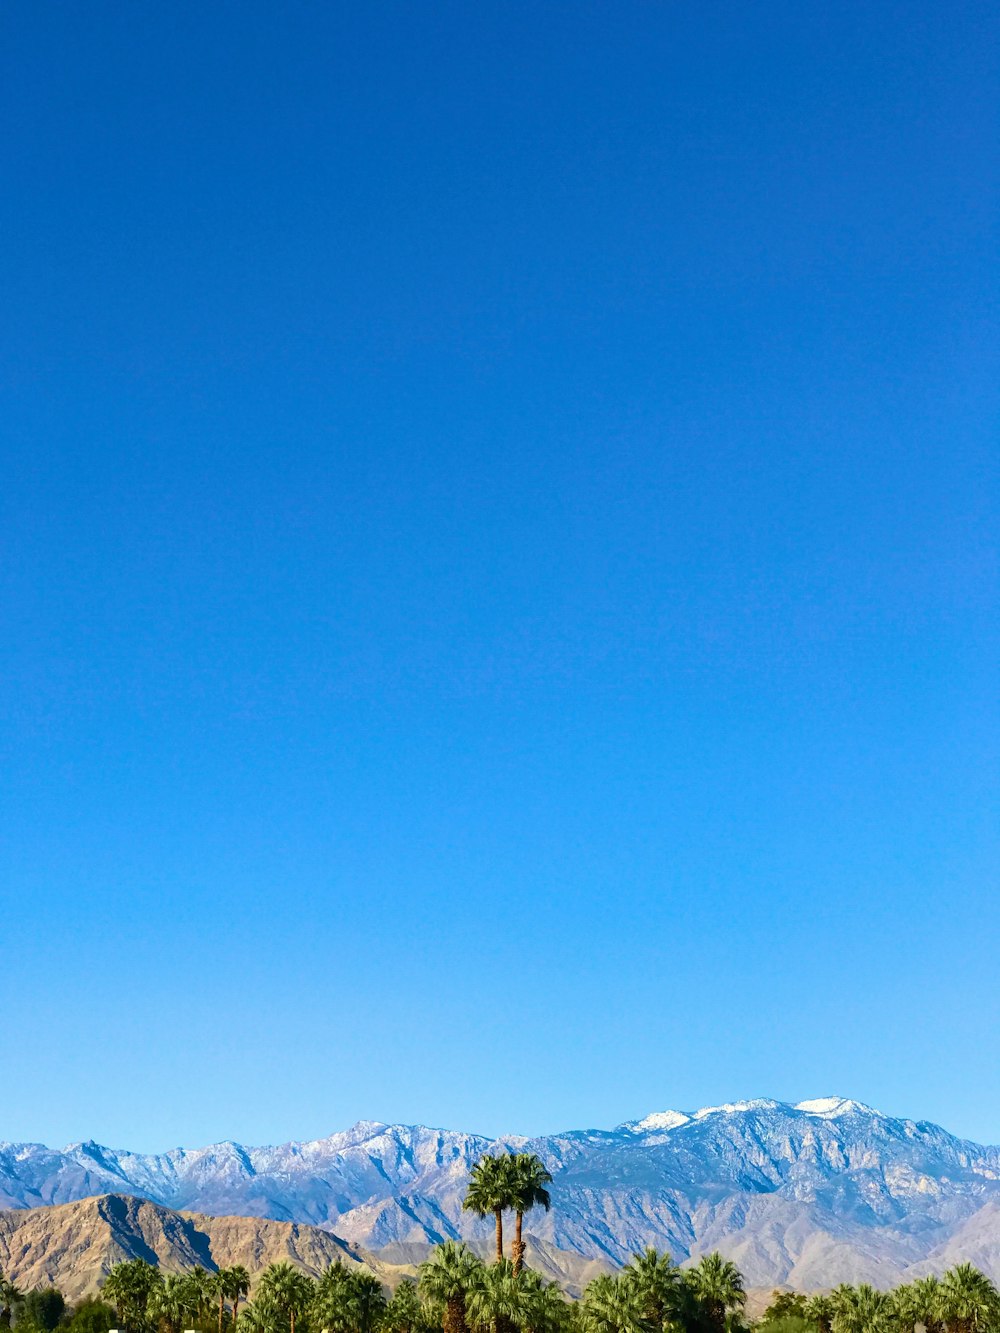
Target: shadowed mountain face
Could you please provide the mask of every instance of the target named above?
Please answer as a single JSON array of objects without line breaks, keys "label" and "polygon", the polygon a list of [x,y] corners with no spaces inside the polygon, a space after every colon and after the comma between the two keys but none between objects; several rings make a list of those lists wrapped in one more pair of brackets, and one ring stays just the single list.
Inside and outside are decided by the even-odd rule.
[{"label": "shadowed mountain face", "polygon": [[72,1300],[97,1290],[113,1264],[137,1257],[171,1272],[184,1272],[198,1264],[209,1270],[240,1263],[253,1275],[269,1263],[288,1259],[314,1276],[338,1260],[350,1267],[364,1267],[374,1271],[385,1284],[393,1285],[406,1269],[382,1262],[321,1229],[257,1218],[215,1217],[178,1213],[141,1199],[118,1195],[108,1195],[54,1207],[0,1212],[0,1269],[23,1290],[53,1284]]},{"label": "shadowed mountain face", "polygon": [[[104,1195],[69,1204],[0,1212],[0,1270],[24,1291],[55,1284],[71,1301],[98,1291],[113,1264],[138,1257],[168,1272],[186,1272],[198,1265],[210,1271],[238,1263],[247,1269],[254,1284],[259,1273],[271,1262],[289,1261],[316,1278],[333,1262],[372,1271],[385,1286],[394,1289],[401,1277],[411,1275],[432,1250],[427,1242],[390,1246],[378,1256],[349,1244],[325,1229],[261,1218],[217,1217],[174,1211],[148,1201],[124,1195]],[[575,1254],[563,1253],[528,1238],[527,1263],[548,1278],[558,1280],[571,1295],[579,1295],[588,1280],[608,1267]],[[492,1240],[477,1245],[484,1258],[492,1255]]]},{"label": "shadowed mountain face", "polygon": [[555,1176],[552,1213],[530,1215],[530,1230],[541,1247],[617,1264],[646,1243],[670,1250],[679,1261],[718,1248],[738,1261],[752,1287],[782,1283],[807,1288],[863,1279],[882,1284],[953,1259],[964,1235],[986,1269],[1000,1278],[1000,1149],[965,1142],[928,1123],[894,1119],[854,1102],[831,1098],[790,1105],[761,1099],[688,1113],[661,1112],[607,1131],[577,1131],[535,1139],[488,1139],[463,1133],[364,1122],[324,1140],[253,1149],[227,1142],[198,1150],[142,1155],[80,1143],[60,1152],[37,1145],[0,1145],[0,1204],[14,1208],[69,1201],[100,1192],[127,1191],[166,1205],[211,1214],[233,1213],[312,1223],[371,1249],[423,1245],[448,1237],[485,1235],[485,1227],[460,1209],[469,1167],[484,1152],[508,1147],[537,1152]]}]

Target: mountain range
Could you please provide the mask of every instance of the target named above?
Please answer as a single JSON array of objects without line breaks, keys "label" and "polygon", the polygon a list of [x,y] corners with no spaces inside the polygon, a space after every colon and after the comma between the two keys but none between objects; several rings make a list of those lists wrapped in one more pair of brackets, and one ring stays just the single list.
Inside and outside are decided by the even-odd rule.
[{"label": "mountain range", "polygon": [[141,1199],[117,1195],[105,1195],[55,1207],[0,1212],[0,1268],[22,1290],[54,1284],[71,1300],[96,1290],[114,1263],[139,1257],[171,1271],[185,1271],[197,1265],[210,1269],[240,1263],[253,1273],[273,1261],[289,1260],[314,1276],[338,1260],[350,1268],[361,1266],[372,1269],[386,1285],[395,1285],[396,1269],[321,1229],[263,1219],[216,1217],[176,1212]]},{"label": "mountain range", "polygon": [[375,1254],[377,1262],[410,1265],[441,1238],[486,1236],[487,1227],[460,1209],[470,1165],[485,1152],[510,1149],[538,1153],[554,1175],[552,1212],[530,1214],[528,1230],[556,1272],[560,1253],[568,1260],[618,1264],[647,1243],[669,1250],[679,1262],[717,1248],[738,1262],[750,1286],[810,1289],[863,1279],[883,1286],[966,1258],[1000,1279],[1000,1149],[965,1141],[928,1122],[893,1118],[847,1098],[819,1098],[792,1105],[763,1098],[686,1112],[659,1112],[608,1130],[578,1130],[536,1138],[483,1136],[423,1127],[364,1122],[324,1139],[254,1149],[226,1141],[200,1149],[141,1155],[84,1141],[58,1151],[36,1144],[0,1143],[0,1208],[34,1209],[106,1194],[138,1196],[170,1209],[310,1224]]},{"label": "mountain range", "polygon": [[[373,1272],[384,1286],[394,1289],[401,1277],[415,1275],[417,1263],[431,1251],[427,1244],[404,1247],[394,1260],[348,1243],[327,1230],[306,1225],[259,1218],[208,1215],[172,1210],[136,1197],[107,1194],[72,1203],[29,1209],[0,1211],[0,1269],[21,1291],[54,1284],[72,1301],[98,1290],[110,1269],[121,1261],[139,1258],[171,1272],[185,1272],[199,1265],[210,1271],[239,1263],[248,1270],[252,1280],[270,1263],[288,1260],[311,1276],[319,1276],[332,1262]],[[549,1279],[556,1278],[571,1295],[578,1295],[589,1279],[608,1267],[597,1261],[557,1251],[529,1237],[525,1252],[528,1264]],[[491,1254],[491,1238],[473,1242],[484,1258]]]}]

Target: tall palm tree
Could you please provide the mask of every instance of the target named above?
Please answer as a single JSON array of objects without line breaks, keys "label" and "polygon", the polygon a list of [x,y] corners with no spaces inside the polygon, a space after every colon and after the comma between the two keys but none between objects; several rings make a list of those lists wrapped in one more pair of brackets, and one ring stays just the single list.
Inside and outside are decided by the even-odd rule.
[{"label": "tall palm tree", "polygon": [[832,1333],[834,1313],[834,1306],[831,1297],[826,1294],[816,1294],[807,1299],[805,1307],[805,1316],[807,1320],[815,1325],[819,1333]]},{"label": "tall palm tree", "polygon": [[326,1269],[316,1282],[312,1307],[313,1324],[332,1333],[354,1333],[354,1294],[352,1276],[339,1259]]},{"label": "tall palm tree", "polygon": [[295,1333],[296,1319],[306,1311],[314,1295],[313,1283],[305,1274],[286,1261],[270,1264],[262,1273],[258,1287],[258,1297],[277,1308],[289,1321],[290,1333]]},{"label": "tall palm tree", "polygon": [[976,1333],[987,1326],[998,1314],[998,1293],[992,1282],[971,1264],[963,1263],[947,1271],[939,1284],[941,1319],[949,1333]]},{"label": "tall palm tree", "polygon": [[887,1293],[873,1288],[868,1284],[859,1284],[855,1288],[845,1283],[835,1289],[831,1296],[834,1310],[833,1333],[892,1333],[893,1309]]},{"label": "tall palm tree", "polygon": [[719,1333],[724,1333],[727,1326],[727,1317],[743,1308],[746,1298],[742,1276],[734,1263],[716,1251],[702,1257],[697,1264],[686,1272],[685,1279],[691,1286],[708,1325]]},{"label": "tall palm tree", "polygon": [[483,1217],[493,1214],[495,1219],[496,1245],[496,1263],[503,1261],[503,1236],[502,1213],[513,1206],[513,1157],[509,1154],[497,1155],[485,1155],[476,1162],[472,1168],[463,1208]]},{"label": "tall palm tree", "polygon": [[104,1300],[114,1307],[117,1320],[120,1326],[125,1326],[124,1307],[127,1296],[127,1284],[124,1273],[125,1264],[119,1263],[110,1269],[101,1286],[101,1294]]},{"label": "tall palm tree", "polygon": [[923,1325],[926,1333],[943,1333],[941,1283],[935,1275],[930,1275],[916,1279],[909,1285],[915,1321]]},{"label": "tall palm tree", "polygon": [[265,1297],[261,1300],[249,1301],[240,1312],[236,1324],[236,1333],[278,1333],[281,1322],[280,1312],[274,1304]]},{"label": "tall palm tree", "polygon": [[423,1309],[414,1279],[404,1278],[400,1282],[387,1306],[382,1326],[391,1333],[412,1333],[422,1323]]},{"label": "tall palm tree", "polygon": [[158,1286],[152,1290],[148,1298],[147,1312],[155,1326],[167,1333],[181,1333],[187,1320],[197,1314],[198,1293],[196,1284],[191,1282],[190,1277],[169,1273]]},{"label": "tall palm tree", "polygon": [[136,1333],[146,1324],[149,1298],[162,1282],[162,1277],[158,1270],[144,1260],[138,1258],[113,1265],[102,1283],[102,1296],[114,1306],[121,1328]]},{"label": "tall palm tree", "polygon": [[525,1300],[522,1327],[524,1333],[569,1333],[572,1317],[571,1308],[556,1283],[543,1281],[539,1275],[525,1269],[519,1277]]},{"label": "tall palm tree", "polygon": [[660,1253],[651,1245],[642,1252],[637,1252],[623,1271],[622,1277],[632,1285],[640,1300],[645,1316],[653,1328],[662,1330],[667,1320],[679,1312],[681,1290],[683,1281],[680,1270],[675,1266],[668,1252]]},{"label": "tall palm tree", "polygon": [[352,1302],[355,1333],[373,1333],[379,1326],[384,1315],[387,1303],[382,1285],[374,1275],[363,1271],[351,1274]]},{"label": "tall palm tree", "polygon": [[469,1333],[466,1318],[466,1301],[483,1266],[480,1260],[464,1243],[449,1240],[435,1248],[430,1258],[420,1265],[418,1272],[418,1289],[421,1295],[443,1308],[443,1333]]},{"label": "tall palm tree", "polygon": [[887,1293],[890,1319],[897,1333],[915,1333],[916,1326],[920,1321],[917,1308],[918,1301],[912,1284],[901,1284]]},{"label": "tall palm tree", "polygon": [[534,1154],[520,1153],[512,1156],[510,1170],[510,1198],[515,1211],[515,1237],[512,1249],[512,1255],[515,1276],[520,1273],[523,1266],[524,1246],[522,1239],[523,1214],[540,1204],[547,1212],[551,1204],[551,1198],[545,1186],[552,1183],[552,1177],[539,1157]]},{"label": "tall palm tree", "polygon": [[480,1269],[478,1279],[469,1291],[466,1302],[466,1316],[469,1327],[479,1333],[507,1333],[524,1328],[530,1316],[537,1289],[531,1282],[522,1283],[510,1260],[502,1261]]},{"label": "tall palm tree", "polygon": [[196,1265],[187,1276],[195,1301],[196,1319],[200,1327],[207,1327],[209,1320],[209,1313],[214,1303],[216,1292],[216,1282],[214,1273],[209,1273],[202,1265]]},{"label": "tall palm tree", "polygon": [[603,1274],[590,1282],[584,1290],[580,1310],[581,1320],[585,1333],[653,1333],[653,1327],[646,1314],[643,1303],[634,1283],[626,1277]]},{"label": "tall palm tree", "polygon": [[212,1293],[217,1302],[217,1333],[223,1333],[223,1326],[225,1310],[225,1303],[227,1298],[226,1287],[226,1268],[220,1266],[212,1276]]},{"label": "tall palm tree", "polygon": [[14,1307],[23,1299],[22,1293],[11,1280],[0,1272],[0,1327],[10,1329]]},{"label": "tall palm tree", "polygon": [[250,1288],[250,1274],[243,1265],[234,1265],[218,1270],[218,1288],[220,1302],[219,1319],[219,1333],[222,1333],[223,1304],[226,1299],[232,1303],[232,1322],[234,1326],[238,1316],[240,1300],[248,1295]]}]

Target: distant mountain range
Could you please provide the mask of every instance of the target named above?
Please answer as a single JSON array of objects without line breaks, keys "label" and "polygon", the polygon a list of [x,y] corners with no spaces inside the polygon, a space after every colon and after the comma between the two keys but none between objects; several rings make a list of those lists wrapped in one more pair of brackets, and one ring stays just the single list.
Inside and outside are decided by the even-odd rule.
[{"label": "distant mountain range", "polygon": [[443,1237],[484,1237],[487,1228],[460,1209],[470,1165],[486,1151],[512,1149],[537,1152],[554,1175],[552,1212],[531,1214],[528,1229],[557,1271],[558,1255],[618,1265],[647,1243],[669,1250],[679,1262],[718,1247],[738,1262],[752,1288],[785,1284],[806,1290],[860,1279],[884,1285],[967,1258],[1000,1280],[1000,1149],[961,1140],[929,1122],[895,1119],[849,1099],[825,1098],[791,1104],[761,1099],[687,1112],[665,1111],[607,1130],[580,1130],[532,1139],[509,1137],[494,1140],[462,1132],[365,1122],[324,1139],[257,1149],[228,1142],[149,1156],[80,1142],[60,1151],[33,1144],[0,1143],[0,1206],[15,1209],[65,1203],[100,1194],[134,1194],[168,1208],[310,1224],[378,1253],[378,1262],[410,1264]]}]

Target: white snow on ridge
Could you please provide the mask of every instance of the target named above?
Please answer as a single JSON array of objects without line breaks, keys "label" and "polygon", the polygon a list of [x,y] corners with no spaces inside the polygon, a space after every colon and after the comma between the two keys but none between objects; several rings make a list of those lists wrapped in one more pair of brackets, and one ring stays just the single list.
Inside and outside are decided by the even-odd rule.
[{"label": "white snow on ridge", "polygon": [[652,1113],[639,1121],[630,1123],[628,1127],[637,1131],[654,1131],[658,1130],[667,1131],[678,1127],[689,1122],[691,1117],[683,1112],[671,1110],[660,1112]]},{"label": "white snow on ridge", "polygon": [[715,1114],[734,1114],[757,1110],[771,1110],[780,1108],[782,1104],[774,1099],[759,1098],[714,1106],[703,1107],[694,1113],[694,1120],[700,1120]]},{"label": "white snow on ridge", "polygon": [[827,1118],[832,1118],[853,1112],[879,1116],[882,1115],[871,1107],[856,1101],[839,1097],[828,1097],[807,1100],[798,1103],[794,1106],[795,1110]]},{"label": "white snow on ridge", "polygon": [[641,1120],[627,1122],[619,1127],[635,1133],[660,1131],[665,1132],[718,1115],[736,1115],[748,1112],[776,1110],[786,1112],[792,1110],[828,1119],[833,1119],[853,1112],[883,1118],[881,1113],[861,1102],[841,1097],[824,1097],[805,1100],[793,1105],[768,1098],[760,1098],[704,1107],[689,1113],[673,1109],[651,1113]]}]

